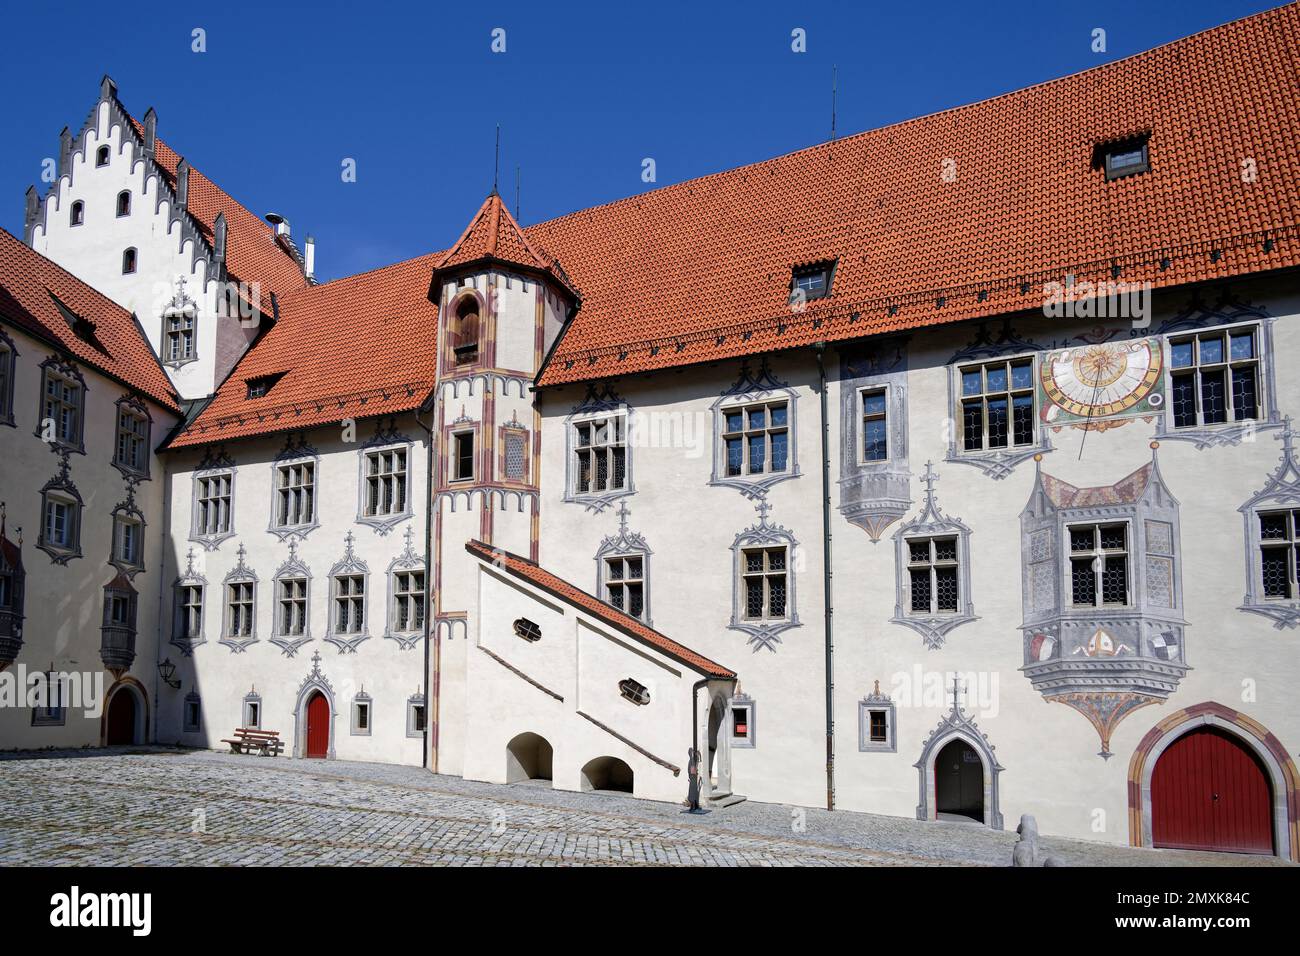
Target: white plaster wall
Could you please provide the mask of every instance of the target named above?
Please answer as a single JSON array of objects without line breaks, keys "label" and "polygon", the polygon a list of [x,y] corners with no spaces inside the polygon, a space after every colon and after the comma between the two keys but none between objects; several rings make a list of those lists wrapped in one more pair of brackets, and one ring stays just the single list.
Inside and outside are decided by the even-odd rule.
[{"label": "white plaster wall", "polygon": [[[195,360],[167,369],[174,385],[183,399],[210,395],[231,364],[230,357],[218,363],[219,325],[222,349],[241,353],[257,332],[255,321],[218,316],[217,283],[206,281],[210,270],[206,247],[187,237],[174,217],[174,196],[141,156],[132,133],[124,133],[107,102],[100,102],[95,111],[95,127],[87,131],[84,148],[74,147],[68,167],[44,201],[43,217],[39,217],[31,238],[31,246],[136,315],[155,353],[162,355],[163,311],[171,302],[179,276],[186,280],[185,294],[197,304]],[[137,268],[134,274],[122,274],[122,253],[129,247],[137,248]],[[116,216],[117,195],[124,190],[131,192],[130,215]],[[75,200],[85,203],[84,222],[76,227],[70,224],[70,211]],[[100,145],[110,145],[110,164],[96,168],[95,155]]]},{"label": "white plaster wall", "polygon": [[[407,737],[407,699],[425,691],[423,642],[405,651],[394,641],[383,637],[390,592],[387,568],[405,548],[405,530],[411,528],[415,553],[423,554],[425,528],[423,502],[427,495],[427,434],[410,415],[397,418],[397,430],[410,438],[408,495],[415,514],[384,535],[358,521],[359,446],[373,433],[374,420],[358,421],[355,444],[343,443],[341,430],[318,428],[305,435],[320,454],[316,478],[316,500],[320,524],[299,541],[298,555],[311,569],[309,611],[311,640],[289,657],[271,641],[275,609],[274,574],[289,555],[288,545],[270,532],[273,460],[285,443],[281,435],[228,444],[227,451],[236,462],[234,534],[211,552],[189,540],[193,497],[193,472],[202,457],[196,449],[170,454],[169,497],[172,529],[166,555],[164,623],[171,628],[173,594],[170,587],[185,567],[187,550],[195,548],[195,566],[207,579],[204,613],[204,642],[188,658],[165,631],[160,652],[178,665],[181,689],[163,689],[158,740],[225,749],[220,741],[243,723],[243,700],[254,688],[262,698],[262,728],[279,731],[291,753],[299,688],[312,669],[312,655],[321,654],[320,671],[333,687],[335,705],[335,752],[336,758],[420,765],[422,739]],[[329,569],[343,558],[347,532],[355,534],[354,553],[369,565],[366,612],[369,637],[350,653],[326,642],[330,595]],[[247,549],[246,564],[257,572],[256,642],[240,653],[219,643],[223,609],[222,580],[235,566],[241,542]],[[351,700],[363,690],[373,699],[371,735],[351,735]],[[193,688],[202,698],[204,724],[199,734],[182,733],[182,701]]]},{"label": "white plaster wall", "polygon": [[[3,329],[16,343],[18,354],[14,387],[14,427],[0,426],[0,498],[6,502],[8,537],[16,543],[19,527],[24,537],[22,556],[26,572],[24,643],[10,671],[17,674],[19,664],[32,671],[90,672],[102,675],[106,693],[113,683],[100,658],[103,588],[119,573],[110,563],[113,508],[126,499],[126,482],[112,464],[116,438],[116,402],[128,389],[84,365],[77,365],[86,381],[84,437],[85,454],[70,454],[70,476],[84,503],[81,518],[81,556],[59,566],[37,546],[41,527],[41,487],[58,474],[60,458],[38,436],[41,413],[41,363],[54,352],[49,346],[6,324]],[[139,483],[134,500],[145,518],[144,569],[132,581],[138,593],[136,659],[127,674],[144,684],[152,717],[157,694],[156,653],[159,575],[167,540],[163,515],[165,482],[159,459],[150,457],[151,480]],[[29,708],[0,707],[0,749],[97,746],[101,739],[101,718],[78,709],[67,711],[64,726],[32,726]],[[155,444],[176,424],[174,416],[146,400],[152,420],[152,439]]]},{"label": "white plaster wall", "polygon": [[[935,461],[939,507],[971,526],[972,590],[976,620],[953,630],[940,650],[926,650],[919,633],[891,622],[895,601],[894,523],[877,544],[838,514],[840,388],[837,356],[828,355],[835,624],[835,755],[837,808],[915,817],[919,793],[917,762],[923,742],[949,709],[951,697],[903,701],[895,687],[917,670],[943,688],[947,672],[969,672],[996,691],[995,707],[969,706],[1005,768],[1000,777],[1000,808],[1008,828],[1025,812],[1036,814],[1043,832],[1127,843],[1127,772],[1134,749],[1148,729],[1172,712],[1212,699],[1251,716],[1293,751],[1300,736],[1300,718],[1289,690],[1300,677],[1294,632],[1276,630],[1268,619],[1238,611],[1246,584],[1241,503],[1263,486],[1282,453],[1273,431],[1236,446],[1199,449],[1189,442],[1164,440],[1158,450],[1162,475],[1181,505],[1181,565],[1190,671],[1168,702],[1129,714],[1111,737],[1111,759],[1101,759],[1098,733],[1084,716],[1062,704],[1047,703],[1022,674],[1020,514],[1029,497],[1035,465],[1029,460],[998,481],[970,466],[947,462],[948,359],[973,339],[973,325],[912,334],[907,382],[912,506],[903,521],[917,515],[924,490],[919,478],[927,460]],[[629,528],[645,535],[651,549],[653,626],[739,672],[739,687],[758,704],[756,748],[733,750],[734,789],[754,799],[818,806],[825,801],[820,477],[814,359],[807,352],[772,356],[774,371],[798,390],[799,478],[778,484],[769,495],[773,522],[790,529],[804,548],[794,576],[801,627],[784,632],[775,652],[750,650],[744,634],[730,630],[733,536],[756,519],[752,505],[733,490],[709,487],[710,454],[694,457],[682,448],[636,448]],[[542,565],[595,592],[594,555],[603,536],[618,533],[613,507],[599,514],[563,501],[565,468],[564,419],[582,398],[583,386],[544,391]],[[1043,470],[1079,486],[1111,485],[1149,461],[1155,424],[1138,420],[1104,432],[1054,432]],[[702,418],[721,391],[734,381],[740,363],[619,380],[615,388],[638,412],[655,411]],[[1300,300],[1289,284],[1256,280],[1235,286],[1237,298],[1266,306],[1274,316],[1278,401],[1283,415],[1300,410],[1300,386],[1286,370],[1300,343]],[[897,702],[897,753],[858,752],[858,703],[877,681]],[[1013,322],[1015,330],[1046,345],[1081,344],[1097,321],[1050,326],[1042,320]],[[1152,329],[1190,304],[1188,294],[1157,294]]]},{"label": "white plaster wall", "polygon": [[[629,530],[643,534],[650,548],[652,626],[683,644],[738,672],[740,689],[760,702],[758,747],[732,752],[736,791],[754,799],[824,805],[825,674],[820,597],[822,574],[819,450],[814,365],[777,360],[774,370],[798,392],[796,438],[800,476],[776,485],[767,498],[773,507],[768,521],[793,531],[799,546],[792,562],[796,609],[802,625],[783,632],[774,652],[748,643],[748,635],[730,628],[733,582],[732,545],[737,534],[759,521],[754,504],[735,489],[709,486],[712,463],[710,404],[737,379],[739,363],[615,383],[618,393],[643,420],[674,424],[676,436],[698,437],[699,441],[671,439],[667,428],[655,429],[665,440],[632,449],[635,495],[628,498]],[[603,537],[618,535],[620,521],[613,505],[597,515],[581,504],[563,502],[566,461],[564,420],[585,395],[585,385],[543,392],[542,514],[541,565],[591,593],[597,593],[597,568],[594,557]]]},{"label": "white plaster wall", "polygon": [[[634,796],[662,800],[681,800],[686,794],[685,751],[690,742],[691,686],[699,677],[664,655],[608,628],[587,614],[486,565],[480,571],[481,605],[476,642],[564,699],[559,702],[474,646],[469,653],[467,668],[477,706],[469,708],[465,777],[502,783],[506,782],[506,748],[517,735],[530,731],[548,739],[554,750],[553,787],[567,790],[582,790],[582,768],[593,759],[609,755],[624,760],[634,771]],[[616,684],[629,676],[650,688],[650,704],[637,705],[621,697]],[[677,775],[578,714],[585,712],[643,749],[679,769]],[[542,639],[532,644],[515,635],[512,621],[524,616],[541,627]]]}]

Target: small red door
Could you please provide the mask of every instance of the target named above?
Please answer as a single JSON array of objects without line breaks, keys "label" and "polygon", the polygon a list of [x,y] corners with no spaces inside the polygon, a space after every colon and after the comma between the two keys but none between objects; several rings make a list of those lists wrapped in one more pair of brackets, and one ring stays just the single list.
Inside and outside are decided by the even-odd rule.
[{"label": "small red door", "polygon": [[1153,845],[1161,847],[1269,854],[1274,853],[1271,788],[1266,772],[1256,755],[1231,735],[1206,726],[1192,731],[1179,738],[1162,753],[1153,772],[1151,791]]},{"label": "small red door", "polygon": [[306,756],[313,758],[324,758],[328,755],[330,710],[328,702],[324,696],[318,692],[309,699],[307,710]]},{"label": "small red door", "polygon": [[107,718],[107,731],[106,744],[111,745],[135,745],[135,712],[136,708],[134,695],[128,690],[122,689],[115,693],[109,703]]}]

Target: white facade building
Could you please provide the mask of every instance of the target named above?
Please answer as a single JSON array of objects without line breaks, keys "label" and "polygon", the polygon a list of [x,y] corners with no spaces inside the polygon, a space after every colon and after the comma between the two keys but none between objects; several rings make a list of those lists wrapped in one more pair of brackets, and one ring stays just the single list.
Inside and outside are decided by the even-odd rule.
[{"label": "white facade building", "polygon": [[[280,732],[287,755],[403,763],[500,783],[547,778],[557,789],[626,790],[649,799],[682,800],[696,759],[705,803],[747,799],[1001,826],[1034,812],[1044,832],[1115,842],[1300,855],[1296,636],[1300,618],[1300,469],[1291,422],[1300,401],[1287,361],[1300,350],[1300,227],[1292,198],[1300,175],[1300,131],[1272,66],[1280,45],[1300,40],[1300,13],[1291,5],[1072,78],[521,228],[494,192],[447,250],[318,286],[280,216],[264,226],[156,139],[156,116],[133,121],[107,79],[86,129],[64,139],[59,181],[45,198],[29,193],[28,242],[131,314],[175,392],[142,400],[154,424],[150,482],[131,485],[147,527],[133,678],[146,719],[132,740],[217,747],[239,726]],[[10,664],[42,667],[93,654],[96,641],[48,616],[65,601],[91,615],[114,575],[88,518],[82,558],[52,562],[25,543],[25,627]],[[13,431],[21,448],[3,462],[9,526],[30,526],[51,459],[31,420]],[[117,741],[104,727],[45,728],[7,712],[0,741],[18,747]],[[34,418],[40,345],[0,316],[18,354],[16,411]],[[1274,145],[1256,180],[1241,180],[1241,152],[1266,135]],[[1239,67],[1230,89],[1204,80],[1226,55]],[[102,496],[85,506],[106,535],[113,509]],[[190,353],[175,359],[176,330],[192,332]],[[12,261],[4,288],[36,266]],[[1177,807],[1219,793],[1199,816]]]}]

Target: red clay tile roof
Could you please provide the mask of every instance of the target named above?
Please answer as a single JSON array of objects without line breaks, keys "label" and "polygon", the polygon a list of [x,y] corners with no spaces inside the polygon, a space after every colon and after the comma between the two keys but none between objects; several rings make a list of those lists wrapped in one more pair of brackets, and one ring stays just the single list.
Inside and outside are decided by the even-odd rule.
[{"label": "red clay tile roof", "polygon": [[[370,272],[289,293],[280,301],[280,320],[243,358],[211,402],[189,426],[169,443],[170,448],[187,447],[260,434],[302,430],[352,419],[398,414],[418,408],[434,389],[437,309],[427,298],[428,278],[437,255],[428,255]],[[247,380],[285,372],[262,398],[247,399]]]},{"label": "red clay tile roof", "polygon": [[525,237],[517,222],[504,205],[498,193],[494,190],[483,203],[460,238],[437,262],[434,272],[442,272],[473,263],[508,263],[548,275],[572,294],[566,276],[555,260],[536,249]]},{"label": "red clay tile roof", "polygon": [[720,679],[731,679],[736,677],[734,672],[678,643],[634,618],[618,610],[545,570],[528,559],[477,540],[466,542],[466,551],[495,567],[501,568],[616,628],[621,632],[653,647],[704,675]]},{"label": "red clay tile roof", "polygon": [[[169,411],[179,413],[174,390],[132,314],[4,230],[0,229],[0,319],[30,334],[57,343],[66,354],[150,398]],[[94,344],[75,333],[52,295],[75,316],[92,324]]]},{"label": "red clay tile roof", "polygon": [[[1300,6],[1293,4],[1219,27],[1130,58],[1012,93],[579,212],[525,229],[527,239],[560,258],[584,302],[539,378],[541,385],[604,377],[1041,307],[1044,283],[1073,274],[1078,281],[1118,279],[1161,287],[1300,265]],[[1109,182],[1091,162],[1096,145],[1148,133],[1151,171]],[[832,295],[793,315],[787,302],[793,265],[837,259]],[[1255,182],[1242,175],[1248,158],[1258,170]]]},{"label": "red clay tile roof", "polygon": [[[308,283],[296,259],[279,244],[270,225],[232,198],[191,164],[187,200],[188,210],[197,222],[204,237],[210,245],[213,241],[215,221],[218,213],[224,213],[227,226],[226,269],[232,278],[247,283],[259,282],[264,297],[274,292],[278,298],[291,291],[307,287]],[[176,183],[176,172],[181,156],[160,139],[155,139],[155,158],[174,190]],[[143,138],[143,129],[139,122],[131,118],[137,136]],[[263,311],[270,312],[270,304],[262,304]]]}]

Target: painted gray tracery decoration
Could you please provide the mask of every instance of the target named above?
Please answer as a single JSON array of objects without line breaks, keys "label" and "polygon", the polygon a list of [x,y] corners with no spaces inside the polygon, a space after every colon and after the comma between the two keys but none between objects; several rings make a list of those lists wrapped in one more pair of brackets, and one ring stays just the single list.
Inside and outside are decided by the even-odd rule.
[{"label": "painted gray tracery decoration", "polygon": [[[783,526],[771,524],[768,519],[772,506],[765,500],[759,500],[756,509],[760,517],[758,522],[737,534],[731,547],[733,554],[733,589],[732,616],[728,628],[749,634],[748,643],[755,653],[762,647],[774,653],[784,631],[801,626],[797,612],[795,563],[797,559],[798,544],[793,534]],[[743,584],[744,552],[747,548],[784,546],[786,561],[786,619],[764,621],[746,620],[743,614],[744,589]]]},{"label": "painted gray tracery decoration", "polygon": [[[133,476],[126,479],[127,494],[125,499],[117,504],[111,513],[113,533],[113,537],[110,543],[110,554],[109,563],[128,578],[133,580],[136,575],[143,572],[144,538],[146,523],[143,513],[136,504],[135,493],[139,479]],[[118,558],[118,521],[119,517],[134,522],[138,528],[135,547],[138,562],[132,563]]]},{"label": "painted gray tracery decoration", "polygon": [[[237,551],[237,565],[224,577],[221,596],[223,621],[219,643],[227,647],[234,653],[241,653],[250,645],[257,642],[257,599],[258,577],[255,571],[247,566],[245,562],[247,552],[242,542]],[[251,585],[253,599],[250,632],[246,635],[235,635],[231,633],[233,623],[230,619],[230,589],[232,585],[246,585]]]},{"label": "painted gray tracery decoration", "polygon": [[[896,550],[896,604],[891,622],[911,628],[920,634],[927,649],[934,650],[942,647],[949,633],[961,625],[978,619],[974,613],[971,591],[969,528],[960,519],[943,515],[934,492],[934,484],[938,478],[931,462],[927,462],[922,480],[926,486],[925,499],[920,513],[897,530],[893,536]],[[913,591],[910,569],[911,546],[936,539],[955,539],[956,580],[957,596],[954,610],[937,611],[937,596],[934,609],[924,612],[912,610]],[[938,581],[929,586],[936,591]]]},{"label": "painted gray tracery decoration", "polygon": [[[161,335],[159,341],[163,344],[161,349],[164,353],[160,360],[164,366],[175,369],[198,359],[198,305],[186,290],[187,279],[183,274],[176,278],[175,289],[171,300],[161,313]],[[169,342],[169,334],[173,322],[179,326],[185,322],[189,323],[187,329],[190,333],[190,348],[188,356],[183,354],[171,359],[166,353],[166,347]]]},{"label": "painted gray tracery decoration", "polygon": [[[271,482],[270,511],[267,530],[282,541],[292,535],[304,540],[309,533],[319,526],[319,504],[318,485],[320,474],[319,452],[306,441],[305,433],[299,433],[296,442],[292,432],[285,437],[285,445],[277,454],[271,464]],[[311,516],[309,521],[299,524],[278,525],[278,513],[282,483],[279,470],[284,466],[303,466],[310,465],[312,470],[311,495]]]},{"label": "painted gray tracery decoration", "polygon": [[[46,482],[41,489],[41,501],[42,513],[41,530],[37,542],[37,548],[47,553],[54,564],[66,566],[70,560],[81,557],[81,527],[84,515],[84,502],[70,476],[69,450],[65,448],[60,451],[59,473]],[[69,505],[68,528],[68,545],[61,546],[46,540],[47,523],[44,519],[46,503],[52,497]]]},{"label": "painted gray tracery decoration", "polygon": [[1283,449],[1278,466],[1266,481],[1264,487],[1249,498],[1238,510],[1243,515],[1246,577],[1246,590],[1239,610],[1263,616],[1272,620],[1277,630],[1300,626],[1300,594],[1287,599],[1269,598],[1263,593],[1262,538],[1260,515],[1266,511],[1300,509],[1300,467],[1295,456],[1295,436],[1291,419],[1288,415],[1283,422],[1283,430],[1274,437],[1282,442]]},{"label": "painted gray tracery decoration", "polygon": [[[785,382],[776,378],[764,356],[756,374],[747,360],[742,361],[739,377],[711,406],[713,426],[712,442],[713,452],[713,466],[709,485],[734,489],[750,500],[761,500],[774,485],[800,476],[797,452],[797,392]],[[737,410],[749,405],[772,401],[785,402],[787,413],[786,467],[780,471],[769,471],[754,475],[742,474],[729,477],[726,445],[722,438],[725,428],[725,411]]]},{"label": "painted gray tracery decoration", "polygon": [[913,765],[919,773],[919,801],[916,811],[916,818],[922,821],[936,819],[936,809],[931,803],[935,790],[934,763],[942,749],[957,738],[969,745],[981,759],[984,782],[983,808],[985,825],[996,830],[1003,829],[1003,818],[1000,811],[998,777],[1004,769],[998,762],[994,752],[995,748],[980,729],[972,716],[968,716],[960,704],[960,681],[954,677],[952,709],[931,732],[924,742],[919,760]]},{"label": "painted gray tracery decoration", "polygon": [[0,425],[16,427],[13,415],[14,407],[14,386],[16,377],[15,372],[19,355],[14,340],[0,326],[0,362],[4,367],[0,368]]},{"label": "painted gray tracery decoration", "polygon": [[979,323],[975,338],[950,358],[947,363],[948,379],[947,433],[948,449],[945,461],[974,466],[994,480],[1001,480],[1010,475],[1018,465],[1038,455],[1053,450],[1048,429],[1035,419],[1037,440],[1034,445],[978,451],[967,451],[958,447],[961,437],[961,424],[957,414],[960,384],[960,367],[965,364],[1004,356],[1009,357],[1019,353],[1032,354],[1034,359],[1034,376],[1037,381],[1041,346],[1017,334],[1006,319],[996,339],[991,336],[985,323]]},{"label": "painted gray tracery decoration", "polygon": [[321,658],[318,652],[312,655],[312,669],[299,685],[294,709],[292,713],[295,725],[293,751],[293,757],[302,757],[306,752],[308,727],[307,712],[310,699],[318,692],[324,696],[329,706],[330,717],[328,727],[328,738],[327,759],[335,759],[335,725],[338,713],[333,686],[320,669]]},{"label": "painted gray tracery decoration", "polygon": [[[614,536],[606,536],[602,541],[595,555],[597,584],[596,595],[608,602],[609,597],[605,586],[609,583],[607,559],[615,557],[640,557],[642,564],[642,595],[643,609],[641,614],[630,616],[639,617],[648,625],[652,625],[650,598],[651,598],[650,558],[653,553],[642,535],[628,530],[630,511],[625,500],[619,506],[619,533]],[[630,608],[620,608],[626,613],[631,614]]]},{"label": "painted gray tracery decoration", "polygon": [[[207,578],[195,569],[194,564],[195,553],[192,547],[188,550],[186,570],[173,582],[173,622],[170,643],[177,648],[186,656],[191,656],[195,648],[207,642],[203,627],[203,619],[206,615],[207,587]],[[198,636],[186,635],[184,630],[188,627],[186,609],[178,604],[182,588],[197,587],[200,591],[200,624]]]},{"label": "painted gray tracery decoration", "polygon": [[[273,595],[275,613],[274,617],[275,623],[270,642],[279,647],[286,657],[294,657],[298,649],[304,644],[312,640],[310,629],[310,617],[311,573],[309,568],[299,557],[297,551],[297,539],[291,536],[288,540],[289,556],[277,569],[273,578]],[[306,613],[303,620],[303,632],[299,635],[283,633],[284,625],[284,617],[280,607],[280,585],[283,580],[299,580],[304,581],[305,593]]]},{"label": "painted gray tracery decoration", "polygon": [[[398,525],[412,516],[413,484],[413,471],[412,440],[405,434],[397,430],[395,418],[390,418],[387,427],[383,427],[383,419],[377,420],[375,433],[358,449],[358,497],[356,522],[371,527],[379,537],[386,536]],[[379,451],[405,451],[405,480],[403,505],[402,510],[387,514],[366,515],[368,486],[367,455]]]},{"label": "painted gray tracery decoration", "polygon": [[140,470],[131,469],[120,462],[116,450],[113,456],[113,467],[121,473],[128,484],[151,480],[150,471],[150,456],[147,452],[151,446],[152,426],[152,417],[145,402],[137,395],[127,391],[115,404],[114,429],[120,428],[120,419],[123,409],[127,409],[145,423],[143,446],[143,464]]},{"label": "painted gray tracery decoration", "polygon": [[[330,569],[328,578],[330,587],[328,620],[325,641],[337,647],[341,653],[355,653],[358,646],[370,638],[368,627],[370,589],[368,564],[354,554],[354,535],[350,530],[345,536],[345,549],[343,557]],[[362,591],[361,596],[362,618],[360,631],[356,633],[338,631],[338,616],[336,612],[336,583],[339,576],[362,578]]]},{"label": "painted gray tracery decoration", "polygon": [[[1258,325],[1259,372],[1262,380],[1259,384],[1263,418],[1181,428],[1175,428],[1173,403],[1169,401],[1164,414],[1156,419],[1156,437],[1160,440],[1192,441],[1197,449],[1237,445],[1243,440],[1250,441],[1257,432],[1280,429],[1283,425],[1277,399],[1273,339],[1274,318],[1261,309],[1236,301],[1227,291],[1214,306],[1208,305],[1196,295],[1186,309],[1162,323],[1156,331],[1164,341],[1168,353],[1168,338],[1181,333],[1232,325]],[[1165,367],[1171,368],[1167,353]]]},{"label": "painted gray tracery decoration", "polygon": [[[880,692],[879,680],[874,682],[873,692],[860,699],[858,711],[859,733],[859,752],[884,752],[897,753],[896,706],[891,696]],[[871,717],[873,712],[884,712],[886,721],[886,740],[880,741],[871,739]]]},{"label": "painted gray tracery decoration", "polygon": [[[423,637],[423,628],[416,631],[400,631],[395,629],[396,615],[394,590],[397,572],[424,571],[424,556],[414,550],[414,530],[409,525],[404,535],[405,541],[405,549],[389,563],[386,575],[390,591],[387,607],[384,638],[395,641],[402,650],[410,650],[418,644]],[[428,613],[427,597],[428,589],[428,581],[426,576],[423,591],[426,597],[425,614]]]},{"label": "painted gray tracery decoration", "polygon": [[[632,434],[634,409],[614,391],[612,383],[606,382],[599,386],[595,383],[588,383],[585,397],[564,420],[566,465],[565,502],[580,504],[590,513],[601,513],[617,500],[634,494],[634,458]],[[624,484],[622,488],[595,492],[578,490],[579,476],[576,462],[577,452],[576,425],[590,421],[611,420],[621,416],[623,418],[624,440]]]},{"label": "painted gray tracery decoration", "polygon": [[[223,541],[234,536],[235,513],[237,486],[236,479],[237,469],[235,461],[225,453],[224,446],[214,449],[210,446],[205,449],[204,454],[192,476],[191,525],[190,540],[200,544],[207,551],[217,550]],[[203,479],[222,476],[228,478],[230,503],[228,513],[227,530],[211,533],[199,531],[199,497]]]},{"label": "painted gray tracery decoration", "polygon": [[[904,516],[911,506],[910,473],[908,462],[907,391],[908,362],[905,340],[897,339],[864,345],[842,353],[840,374],[841,442],[840,447],[839,510],[849,522],[865,530],[873,542],[877,542],[887,527]],[[863,395],[883,390],[886,407],[886,457],[882,460],[867,460],[865,456]]]},{"label": "painted gray tracery decoration", "polygon": [[[1168,699],[1186,673],[1178,503],[1161,476],[1153,441],[1151,461],[1110,486],[1079,488],[1038,470],[1035,484],[1021,517],[1024,674],[1045,699],[1066,704],[1082,713],[1098,731],[1103,759],[1110,757],[1109,743],[1113,730],[1132,710]],[[1077,602],[1075,573],[1088,574],[1087,560],[1092,554],[1091,578],[1082,578],[1088,601]],[[1074,551],[1075,531],[1100,545]],[[1107,545],[1102,529],[1110,529],[1111,545]]]}]

